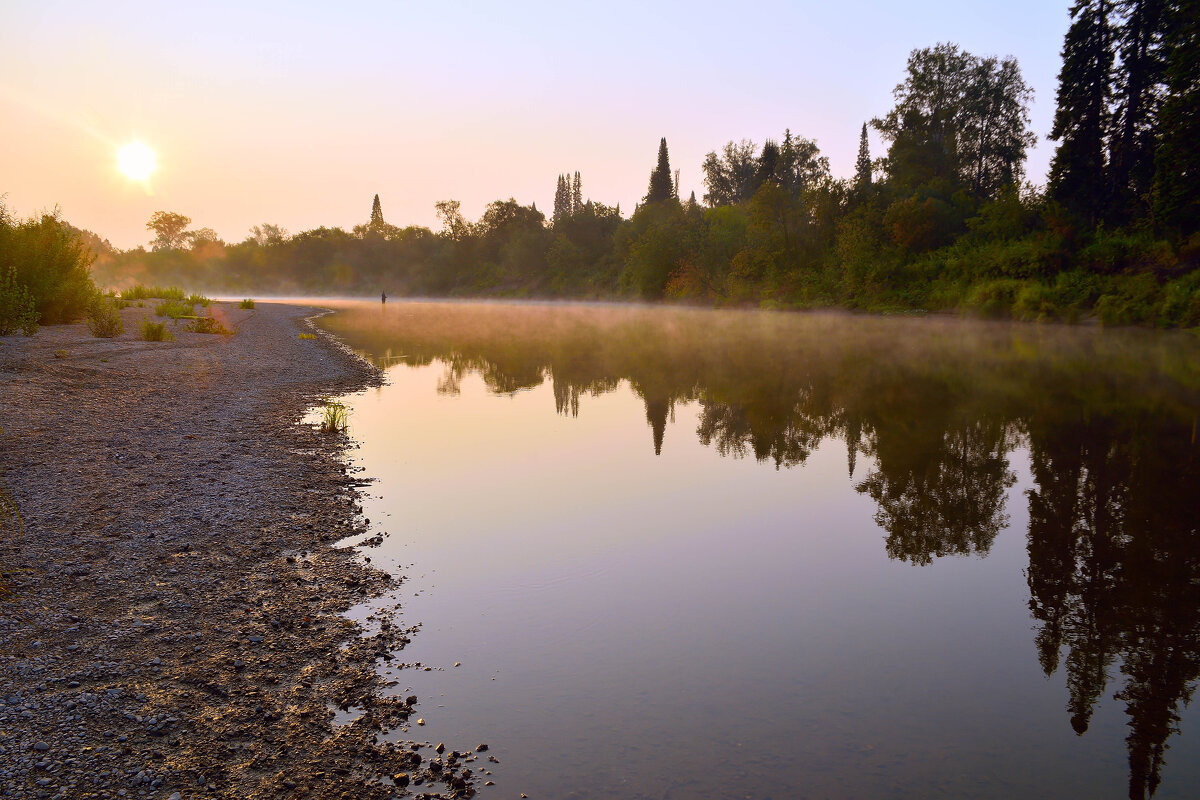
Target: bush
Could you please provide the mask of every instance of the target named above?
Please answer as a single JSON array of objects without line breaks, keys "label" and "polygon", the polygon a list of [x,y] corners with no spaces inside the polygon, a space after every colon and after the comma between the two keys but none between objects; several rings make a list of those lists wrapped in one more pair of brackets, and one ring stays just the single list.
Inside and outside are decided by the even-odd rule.
[{"label": "bush", "polygon": [[1017,297],[1027,285],[1023,281],[1008,279],[1001,279],[981,283],[971,287],[963,302],[964,310],[988,317],[1007,317],[1012,313]]},{"label": "bush", "polygon": [[94,257],[72,228],[55,214],[44,214],[39,218],[17,222],[0,203],[0,274],[6,275],[6,282],[15,274],[14,284],[24,287],[32,299],[34,308],[42,325],[76,321],[87,314],[90,301],[96,291],[88,271]]},{"label": "bush", "polygon": [[9,335],[20,329],[25,336],[32,336],[37,331],[39,315],[35,309],[33,297],[27,288],[17,282],[15,267],[10,265],[7,270],[0,269],[0,336]]},{"label": "bush", "polygon": [[194,316],[194,309],[192,305],[178,300],[167,300],[162,303],[158,304],[155,311],[156,315],[162,317],[169,317],[176,321],[182,317],[189,317]]},{"label": "bush", "polygon": [[242,300],[238,306],[242,309],[253,310],[255,307],[255,300],[247,298]]},{"label": "bush", "polygon": [[1158,311],[1161,301],[1161,292],[1158,284],[1153,275],[1145,273],[1119,281],[1110,291],[1099,298],[1094,310],[1103,325],[1151,324],[1157,321]]},{"label": "bush", "polygon": [[139,329],[141,334],[141,338],[146,341],[159,342],[174,341],[174,335],[167,328],[165,322],[154,322],[147,318],[143,318],[139,325]]},{"label": "bush", "polygon": [[187,330],[198,333],[211,334],[231,335],[233,332],[226,328],[217,320],[210,317],[198,317],[187,326]]},{"label": "bush", "polygon": [[97,294],[92,302],[88,311],[87,323],[92,335],[98,338],[113,338],[120,335],[124,332],[124,326],[118,309],[111,299]]},{"label": "bush", "polygon": [[213,302],[210,299],[199,294],[193,293],[186,298],[184,302],[191,306],[199,305],[206,308]]}]

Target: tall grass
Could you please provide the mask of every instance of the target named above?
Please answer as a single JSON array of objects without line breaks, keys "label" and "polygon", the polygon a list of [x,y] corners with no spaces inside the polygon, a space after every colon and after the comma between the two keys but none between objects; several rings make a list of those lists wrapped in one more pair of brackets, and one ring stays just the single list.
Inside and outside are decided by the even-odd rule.
[{"label": "tall grass", "polygon": [[336,433],[348,429],[349,409],[343,403],[326,398],[323,403],[322,417],[319,426],[320,430],[325,433]]},{"label": "tall grass", "polygon": [[255,300],[248,298],[241,300],[238,308],[249,310],[253,310],[255,307]]},{"label": "tall grass", "polygon": [[147,318],[143,318],[139,325],[141,337],[144,341],[159,342],[173,341],[174,337],[173,333],[167,329],[165,322],[154,322]]},{"label": "tall grass", "polygon": [[173,286],[167,287],[139,284],[121,292],[121,299],[129,300],[161,299],[165,300],[184,301],[186,296],[181,288]]},{"label": "tall grass", "polygon": [[194,309],[193,305],[180,300],[169,299],[157,305],[155,312],[157,316],[164,317],[169,317],[176,321],[182,317],[189,317],[194,316]]},{"label": "tall grass", "polygon": [[96,295],[93,300],[88,310],[87,324],[93,336],[100,338],[113,338],[120,335],[124,332],[124,325],[118,309],[112,299],[102,295]]}]

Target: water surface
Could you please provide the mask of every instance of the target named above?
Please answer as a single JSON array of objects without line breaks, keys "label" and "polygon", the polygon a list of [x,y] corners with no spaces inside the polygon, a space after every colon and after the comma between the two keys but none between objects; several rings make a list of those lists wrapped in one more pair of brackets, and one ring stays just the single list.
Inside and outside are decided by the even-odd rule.
[{"label": "water surface", "polygon": [[397,597],[401,619],[423,627],[398,657],[413,667],[393,671],[397,692],[418,694],[426,727],[407,732],[462,749],[487,741],[500,764],[488,764],[491,796],[654,798],[711,797],[1191,797],[1200,785],[1198,721],[1186,705],[1200,675],[1200,453],[1196,440],[1200,363],[1193,336],[941,320],[674,310],[582,305],[413,302],[344,305],[321,323],[387,369],[388,385],[350,398],[355,463],[374,479],[364,512],[388,538],[370,557],[408,578]]}]

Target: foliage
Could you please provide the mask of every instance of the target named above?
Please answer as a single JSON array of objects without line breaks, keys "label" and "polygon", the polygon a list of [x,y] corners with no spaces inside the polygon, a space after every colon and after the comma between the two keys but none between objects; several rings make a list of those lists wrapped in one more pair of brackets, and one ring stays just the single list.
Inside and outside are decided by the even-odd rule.
[{"label": "foliage", "polygon": [[146,341],[159,342],[173,341],[174,337],[173,333],[167,329],[165,322],[154,322],[147,318],[143,318],[139,324],[139,329],[142,339]]},{"label": "foliage", "polygon": [[87,322],[88,327],[93,336],[99,338],[114,338],[124,333],[124,324],[118,308],[111,298],[97,294],[93,299],[88,309]]},{"label": "foliage", "polygon": [[[89,303],[96,290],[88,270],[95,256],[80,238],[75,229],[61,219],[57,211],[22,220],[15,219],[8,211],[0,198],[0,274],[9,286],[23,288],[11,290],[11,302],[26,306],[26,293],[41,324],[56,324],[76,321],[87,313]],[[21,319],[30,319],[23,311]]]},{"label": "foliage", "polygon": [[175,320],[185,317],[190,317],[194,316],[194,308],[192,304],[182,300],[166,300],[156,306],[155,312],[157,316],[164,317],[169,317]]},{"label": "foliage", "polygon": [[124,300],[162,299],[167,300],[183,301],[185,297],[183,290],[175,286],[166,287],[158,286],[149,286],[139,283],[120,292],[120,297]]},{"label": "foliage", "polygon": [[197,317],[188,324],[186,329],[192,332],[206,334],[233,335],[233,332],[224,326],[220,321],[210,317]]},{"label": "foliage", "polygon": [[255,300],[247,298],[240,301],[239,306],[240,309],[249,310],[253,310],[255,307]]},{"label": "foliage", "polygon": [[19,330],[26,336],[32,336],[37,332],[39,315],[35,309],[32,295],[26,287],[17,283],[15,266],[10,264],[6,271],[0,266],[0,336],[7,336]]},{"label": "foliage", "polygon": [[323,405],[321,420],[318,428],[325,433],[336,433],[346,430],[348,426],[349,410],[345,404],[327,398],[322,401]]},{"label": "foliage", "polygon": [[156,211],[146,224],[146,229],[154,232],[155,236],[152,242],[152,250],[168,250],[181,249],[188,241],[187,228],[192,222],[191,218],[174,212]]},{"label": "foliage", "polygon": [[645,199],[646,204],[663,202],[677,198],[676,188],[672,177],[666,138],[661,138],[659,147],[656,166],[650,175],[648,190]]}]

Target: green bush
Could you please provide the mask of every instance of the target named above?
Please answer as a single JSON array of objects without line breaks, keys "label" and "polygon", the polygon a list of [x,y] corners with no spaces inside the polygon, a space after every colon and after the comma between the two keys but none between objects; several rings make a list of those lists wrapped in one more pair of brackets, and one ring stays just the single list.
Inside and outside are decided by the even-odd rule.
[{"label": "green bush", "polygon": [[87,322],[90,331],[96,338],[113,338],[120,335],[124,332],[124,325],[118,309],[111,299],[97,294],[91,303],[88,311]]},{"label": "green bush", "polygon": [[15,267],[10,265],[7,270],[0,270],[0,336],[10,335],[20,329],[25,336],[33,336],[37,331],[39,315],[35,309],[32,295],[26,287],[17,283]]},{"label": "green bush", "polygon": [[14,284],[24,287],[32,299],[34,308],[41,324],[55,324],[75,321],[85,316],[96,290],[88,271],[94,257],[72,228],[54,213],[19,222],[0,203],[0,274],[15,275]]},{"label": "green bush", "polygon": [[184,302],[192,306],[199,305],[206,308],[213,302],[208,298],[196,293],[193,293],[186,298]]},{"label": "green bush", "polygon": [[1166,285],[1162,293],[1163,297],[1159,312],[1159,321],[1162,325],[1185,327],[1193,327],[1200,326],[1200,271],[1196,271]]},{"label": "green bush", "polygon": [[1024,282],[1011,279],[999,279],[976,284],[970,288],[963,302],[964,311],[988,317],[1006,317],[1011,315],[1018,296],[1026,286]]},{"label": "green bush", "polygon": [[187,326],[187,330],[198,333],[211,334],[231,335],[233,332],[226,328],[217,320],[210,317],[197,317]]},{"label": "green bush", "polygon": [[194,310],[193,305],[185,303],[179,300],[167,300],[157,305],[155,312],[157,316],[164,317],[169,317],[176,321],[182,317],[189,317],[194,316]]},{"label": "green bush", "polygon": [[139,329],[141,334],[141,338],[146,341],[159,342],[173,341],[174,337],[173,333],[167,329],[165,322],[154,322],[147,318],[143,318],[139,325]]},{"label": "green bush", "polygon": [[1102,324],[1109,325],[1152,324],[1156,322],[1162,298],[1162,293],[1156,279],[1149,272],[1129,277],[1114,284],[1111,289],[1097,300],[1094,310]]},{"label": "green bush", "polygon": [[240,309],[253,310],[255,307],[255,300],[247,298],[241,301],[239,305]]}]

